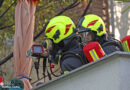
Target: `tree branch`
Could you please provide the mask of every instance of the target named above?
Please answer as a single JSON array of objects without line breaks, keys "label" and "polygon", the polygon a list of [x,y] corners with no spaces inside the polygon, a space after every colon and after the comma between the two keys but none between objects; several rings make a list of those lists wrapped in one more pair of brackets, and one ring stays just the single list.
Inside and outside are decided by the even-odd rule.
[{"label": "tree branch", "polygon": [[1,19],[8,11],[16,2],[16,0],[4,11],[4,12],[0,17]]},{"label": "tree branch", "polygon": [[[4,64],[5,63],[10,59],[13,57],[13,52],[6,57],[0,61],[0,65]],[[64,10],[55,15],[56,16],[61,14],[67,10],[72,8],[72,6],[75,6],[74,4],[76,4],[76,2],[73,3],[74,3],[68,6],[69,8],[66,7]],[[36,35],[36,36],[34,36],[34,42],[40,35],[44,33],[46,26],[43,27],[43,30]],[[47,23],[46,23],[47,26]],[[73,5],[71,6],[71,5]],[[71,8],[70,7],[71,6]]]},{"label": "tree branch", "polygon": [[13,26],[15,24],[12,24],[7,26],[1,27],[0,26],[0,30],[7,28],[9,28]]},{"label": "tree branch", "polygon": [[92,0],[89,0],[89,2],[84,11],[82,15],[81,16],[81,17],[85,16],[85,15],[87,12],[90,6],[91,6]]},{"label": "tree branch", "polygon": [[0,9],[2,5],[4,0],[0,0]]},{"label": "tree branch", "polygon": [[13,52],[11,53],[6,57],[2,60],[0,60],[0,66],[5,63],[10,59],[13,57]]}]

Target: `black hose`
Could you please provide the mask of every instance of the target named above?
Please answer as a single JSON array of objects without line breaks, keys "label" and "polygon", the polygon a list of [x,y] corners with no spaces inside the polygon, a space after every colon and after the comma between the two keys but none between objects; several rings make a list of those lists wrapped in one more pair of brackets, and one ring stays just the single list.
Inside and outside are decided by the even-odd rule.
[{"label": "black hose", "polygon": [[48,73],[48,69],[47,72],[49,80],[52,80],[52,78],[49,72]]},{"label": "black hose", "polygon": [[[57,75],[53,72],[51,67],[50,68],[51,74],[56,77],[59,77],[61,75]],[[51,66],[51,60],[49,60],[50,66]]]}]

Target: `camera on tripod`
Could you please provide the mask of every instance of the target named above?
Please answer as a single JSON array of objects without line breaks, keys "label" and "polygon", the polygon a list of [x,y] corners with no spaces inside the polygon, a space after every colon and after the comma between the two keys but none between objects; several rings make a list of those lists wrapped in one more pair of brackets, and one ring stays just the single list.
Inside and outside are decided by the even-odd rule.
[{"label": "camera on tripod", "polygon": [[43,45],[32,45],[32,47],[27,51],[26,52],[26,56],[29,57],[43,57],[44,49]]}]

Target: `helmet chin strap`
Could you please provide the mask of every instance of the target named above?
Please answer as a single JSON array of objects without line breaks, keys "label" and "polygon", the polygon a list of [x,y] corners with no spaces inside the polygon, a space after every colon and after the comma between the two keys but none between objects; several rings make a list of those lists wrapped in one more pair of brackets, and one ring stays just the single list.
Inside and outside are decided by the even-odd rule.
[{"label": "helmet chin strap", "polygon": [[104,41],[105,39],[106,41],[106,34],[105,34],[101,36],[97,36],[96,32],[92,32],[92,38],[91,42],[96,41],[98,41],[101,45]]},{"label": "helmet chin strap", "polygon": [[99,43],[102,39],[103,41],[102,35],[101,37],[97,36],[97,33],[93,31],[91,33],[92,37],[92,41],[91,39],[92,43],[94,41],[98,41]]}]

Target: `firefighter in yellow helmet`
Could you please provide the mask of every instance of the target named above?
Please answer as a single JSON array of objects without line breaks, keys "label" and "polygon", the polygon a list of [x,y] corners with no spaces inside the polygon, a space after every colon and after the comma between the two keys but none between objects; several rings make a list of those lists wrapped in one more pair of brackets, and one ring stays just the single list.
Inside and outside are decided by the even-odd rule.
[{"label": "firefighter in yellow helmet", "polygon": [[84,60],[82,55],[83,55],[82,49],[78,41],[78,38],[76,34],[75,33],[75,29],[76,29],[75,25],[71,19],[69,17],[65,16],[57,16],[53,18],[52,18],[48,23],[46,27],[45,32],[46,37],[52,41],[52,50],[50,52],[52,58],[50,59],[52,60],[56,63],[58,64],[59,63],[61,67],[62,73],[64,73],[72,70],[83,65],[83,64],[85,60]]},{"label": "firefighter in yellow helmet", "polygon": [[103,48],[103,49],[107,55],[108,54],[109,54],[115,51],[120,51],[120,50],[122,51],[123,50],[121,45],[120,41],[119,41],[115,39],[111,36],[106,33],[106,30],[105,25],[101,17],[98,16],[94,14],[89,14],[81,18],[78,24],[78,26],[79,32],[83,32],[82,34],[82,38],[84,43],[90,43],[88,42],[98,41]]}]

